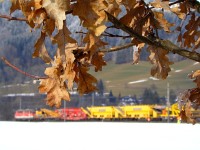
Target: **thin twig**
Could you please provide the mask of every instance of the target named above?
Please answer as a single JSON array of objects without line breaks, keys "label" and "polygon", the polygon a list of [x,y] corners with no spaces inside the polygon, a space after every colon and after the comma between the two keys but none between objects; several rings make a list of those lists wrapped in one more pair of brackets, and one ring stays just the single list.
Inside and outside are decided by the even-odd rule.
[{"label": "thin twig", "polygon": [[126,49],[135,45],[136,44],[130,43],[126,44],[120,46],[116,46],[111,48],[104,49],[102,49],[98,52],[102,52],[107,53],[121,50]]},{"label": "thin twig", "polygon": [[1,57],[1,58],[5,64],[6,64],[13,69],[21,73],[21,74],[25,74],[24,75],[38,80],[41,79],[47,79],[47,77],[43,77],[32,75],[28,73],[23,71],[17,67],[11,64],[5,57]]},{"label": "thin twig", "polygon": [[[26,21],[24,22],[29,21],[25,18],[20,18],[14,17],[7,15],[1,15],[0,13],[0,18],[3,18],[8,20],[9,21],[13,20],[18,21]],[[70,14],[74,11],[72,10],[68,10],[70,11],[66,11],[66,15],[69,14]]]},{"label": "thin twig", "polygon": [[185,1],[183,0],[178,0],[174,2],[172,2],[168,5],[171,6],[178,3]]},{"label": "thin twig", "polygon": [[0,18],[3,18],[8,20],[8,21],[12,20],[21,21],[27,21],[27,19],[25,18],[19,18],[6,15],[1,15],[0,13]]},{"label": "thin twig", "polygon": [[[108,33],[110,32],[105,32],[105,34],[100,34],[103,36],[109,37],[113,37],[126,38],[131,38],[131,36],[126,36],[114,34]],[[74,33],[86,34],[87,34],[87,33],[79,31],[78,33],[78,31]]]},{"label": "thin twig", "polygon": [[[98,52],[108,53],[118,51],[125,49],[126,49],[135,45],[134,43],[127,43],[127,44],[116,46],[110,48],[100,49]],[[86,48],[84,47],[78,47],[77,50],[82,50],[82,51]],[[74,53],[74,55],[78,57],[78,54],[81,54],[79,53]],[[78,51],[73,51],[76,52]]]},{"label": "thin twig", "polygon": [[[169,6],[175,5],[175,4],[183,2],[185,0],[177,0],[177,1],[169,3]],[[151,9],[156,8],[154,6],[150,6],[152,7],[148,7]]]},{"label": "thin twig", "polygon": [[104,32],[106,33],[101,35],[104,36],[115,37],[126,38],[131,38],[131,36],[126,36],[114,34],[108,32]]}]

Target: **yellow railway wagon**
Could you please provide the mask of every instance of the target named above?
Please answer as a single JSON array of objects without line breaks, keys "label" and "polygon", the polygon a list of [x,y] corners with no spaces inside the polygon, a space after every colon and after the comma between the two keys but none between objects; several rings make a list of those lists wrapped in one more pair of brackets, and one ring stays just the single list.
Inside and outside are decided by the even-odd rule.
[{"label": "yellow railway wagon", "polygon": [[44,119],[58,120],[60,118],[60,114],[52,110],[47,109],[43,108],[41,109],[36,111],[35,118],[37,120],[46,120]]},{"label": "yellow railway wagon", "polygon": [[170,120],[177,120],[178,116],[179,118],[180,112],[180,111],[178,107],[178,103],[174,103],[174,104],[169,107],[170,108],[166,107],[166,108],[162,110],[162,112],[161,116],[163,120],[167,120],[168,116],[168,110],[169,112],[169,116]]},{"label": "yellow railway wagon", "polygon": [[94,106],[92,107],[87,107],[88,116],[91,118],[96,119],[94,118],[99,119],[111,119],[115,118],[115,112],[112,106]]},{"label": "yellow railway wagon", "polygon": [[115,115],[115,119],[120,119],[118,120],[127,118],[126,115],[126,114],[122,108],[123,107],[117,106],[113,106],[113,108]]},{"label": "yellow railway wagon", "polygon": [[155,106],[151,105],[133,105],[131,106],[122,106],[121,108],[125,114],[126,118],[129,119],[134,119],[138,120],[143,119],[148,121],[156,119],[156,120],[159,119],[160,115],[160,112],[159,112],[152,108]]}]

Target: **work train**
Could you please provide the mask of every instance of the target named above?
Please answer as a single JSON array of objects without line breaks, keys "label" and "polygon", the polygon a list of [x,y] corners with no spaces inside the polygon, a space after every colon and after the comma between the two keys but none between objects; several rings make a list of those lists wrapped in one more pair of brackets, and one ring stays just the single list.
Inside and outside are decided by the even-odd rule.
[{"label": "work train", "polygon": [[35,111],[30,109],[20,110],[15,111],[14,119],[18,121],[46,121],[50,120],[59,121],[79,121],[106,120],[115,121],[126,120],[135,121],[133,120],[142,121],[165,121],[169,118],[171,121],[175,121],[179,117],[180,111],[178,108],[178,104],[176,103],[168,107],[161,106],[155,105],[141,105],[119,106],[94,106],[83,108],[84,107],[78,108],[65,108],[53,110],[51,110],[43,108]]}]

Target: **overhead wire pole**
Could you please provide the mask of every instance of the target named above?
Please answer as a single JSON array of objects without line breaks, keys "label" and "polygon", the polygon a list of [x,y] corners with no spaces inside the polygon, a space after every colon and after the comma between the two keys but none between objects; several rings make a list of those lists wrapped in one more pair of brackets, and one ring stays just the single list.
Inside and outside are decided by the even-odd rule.
[{"label": "overhead wire pole", "polygon": [[21,111],[22,107],[22,98],[20,96],[19,103],[19,108]]},{"label": "overhead wire pole", "polygon": [[66,120],[66,101],[64,99],[64,113],[63,111],[64,115],[64,123]]},{"label": "overhead wire pole", "polygon": [[93,91],[92,96],[92,106],[94,106],[94,99],[95,93]]},{"label": "overhead wire pole", "polygon": [[170,110],[170,99],[169,101],[170,97],[169,84],[168,82],[167,85],[167,103],[166,101],[168,109],[167,112],[167,120],[168,124],[170,121],[169,112],[170,114],[169,108]]}]

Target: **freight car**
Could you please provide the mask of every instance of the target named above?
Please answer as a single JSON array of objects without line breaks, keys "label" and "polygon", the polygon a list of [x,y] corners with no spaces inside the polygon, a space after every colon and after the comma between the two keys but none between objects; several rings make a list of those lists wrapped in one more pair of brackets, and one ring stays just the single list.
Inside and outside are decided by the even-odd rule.
[{"label": "freight car", "polygon": [[[177,117],[179,117],[180,112],[178,108],[178,104],[173,104],[170,108],[166,107],[154,105],[141,105],[119,106],[94,106],[83,108],[84,107],[78,108],[64,108],[53,110],[43,109],[45,108],[35,111],[31,111],[28,116],[26,115],[16,115],[20,113],[18,112],[23,112],[22,110],[18,111],[16,111],[15,120],[36,120],[34,121],[47,120],[67,121],[92,120],[113,120],[111,121],[127,120],[134,121],[132,120],[147,121],[166,121],[169,111],[169,115],[170,119],[175,121]],[[25,109],[24,112],[26,111]]]},{"label": "freight car", "polygon": [[115,114],[114,110],[112,106],[91,106],[93,107],[81,108],[84,113],[86,114],[89,120],[97,120],[108,119],[110,120],[115,118]]},{"label": "freight car", "polygon": [[[168,118],[169,117],[170,121],[177,121],[178,116],[179,118],[180,111],[178,105],[178,103],[175,103],[169,107],[167,107],[164,109],[162,109],[162,114],[160,115],[162,119],[163,120],[167,120]],[[168,115],[169,112],[169,116]]]},{"label": "freight car", "polygon": [[141,120],[146,121],[157,120],[161,120],[162,118],[160,117],[161,113],[161,111],[154,109],[153,110],[154,106],[148,105],[135,105],[131,106],[102,106],[92,107],[82,108],[82,109],[87,115],[89,119],[93,119],[100,120],[104,119],[105,120]]},{"label": "freight car", "polygon": [[76,121],[81,120],[87,120],[88,118],[87,116],[81,108],[65,108],[61,109],[58,109],[54,111],[59,114],[59,119],[62,120]]},{"label": "freight car", "polygon": [[153,120],[157,121],[156,120],[160,121],[162,118],[160,117],[161,113],[162,112],[153,108],[156,106],[152,105],[134,105],[132,106],[122,106],[121,108],[125,115],[126,119],[140,120],[144,120],[149,121]]},{"label": "freight car", "polygon": [[37,110],[36,111],[34,118],[35,121],[52,120],[59,120],[60,118],[60,114],[53,110],[48,110],[50,109],[41,108],[43,109]]}]

